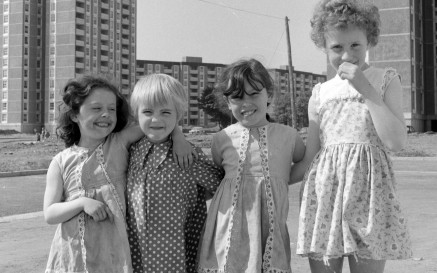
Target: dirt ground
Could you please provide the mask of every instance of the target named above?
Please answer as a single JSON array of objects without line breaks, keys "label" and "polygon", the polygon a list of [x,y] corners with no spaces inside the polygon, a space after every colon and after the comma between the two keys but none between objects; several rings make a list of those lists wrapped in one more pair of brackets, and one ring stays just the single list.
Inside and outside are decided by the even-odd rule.
[{"label": "dirt ground", "polygon": [[[385,273],[437,273],[437,267],[437,214],[435,209],[437,205],[437,158],[421,160],[417,159],[395,159],[395,168],[398,179],[398,189],[399,197],[408,220],[413,244],[414,259],[402,261],[387,261]],[[43,272],[56,226],[51,226],[45,223],[41,214],[37,212],[37,217],[32,217],[28,219],[23,215],[0,218],[0,273],[39,273]],[[292,253],[295,253],[295,240],[297,232],[298,196],[299,183],[289,187],[290,211],[288,218],[288,223],[291,241]],[[41,176],[0,178],[0,197],[7,193],[8,183],[26,185],[26,180],[38,179],[38,183],[43,186],[45,177]],[[292,255],[291,267],[294,273],[309,273],[309,267],[306,259]],[[349,273],[346,260],[343,273]],[[38,191],[38,198],[42,198],[42,191]],[[35,211],[42,210],[42,203],[40,208]]]}]

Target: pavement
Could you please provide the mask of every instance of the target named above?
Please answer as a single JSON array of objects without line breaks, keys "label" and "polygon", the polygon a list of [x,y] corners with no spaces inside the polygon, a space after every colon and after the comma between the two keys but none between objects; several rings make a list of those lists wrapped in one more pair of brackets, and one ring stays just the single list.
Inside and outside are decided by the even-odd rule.
[{"label": "pavement", "polygon": [[[435,210],[437,206],[437,157],[431,158],[394,158],[394,166],[398,181],[398,191],[402,206],[406,212],[413,243],[414,259],[404,261],[388,262],[385,273],[428,272],[437,272],[437,240],[435,234],[437,227],[437,214]],[[18,202],[29,202],[25,194],[36,194],[42,197],[38,204],[32,205],[33,211],[28,213],[11,215],[0,217],[0,273],[24,273],[43,272],[50,246],[56,227],[45,223],[42,211],[42,202],[45,183],[45,174],[42,170],[41,173],[24,176],[8,176],[0,173],[0,192],[7,185],[15,185],[22,190],[38,183],[40,189],[24,194]],[[288,220],[290,238],[296,238],[298,199],[297,195],[299,184],[290,186],[290,213]],[[310,272],[306,260],[292,255],[292,267],[294,273]],[[8,197],[0,193],[0,206],[6,205],[3,201]]]}]

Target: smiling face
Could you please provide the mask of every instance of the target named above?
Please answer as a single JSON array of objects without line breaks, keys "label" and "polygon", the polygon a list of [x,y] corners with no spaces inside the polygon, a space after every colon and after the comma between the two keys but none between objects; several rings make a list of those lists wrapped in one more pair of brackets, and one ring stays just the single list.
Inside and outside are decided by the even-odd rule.
[{"label": "smiling face", "polygon": [[140,126],[142,130],[145,134],[149,141],[155,143],[159,143],[167,140],[169,136],[172,132],[177,122],[177,115],[175,107],[173,102],[170,101],[162,105],[148,105],[143,103],[139,105],[138,110],[138,121]]},{"label": "smiling face", "polygon": [[117,115],[116,98],[115,94],[108,90],[103,88],[95,88],[90,94],[79,108],[79,113],[73,116],[72,115],[72,120],[78,124],[81,135],[78,145],[82,147],[91,148],[95,148],[95,146],[103,141],[115,128],[117,121]]},{"label": "smiling face", "polygon": [[360,69],[364,70],[367,66],[365,61],[366,57],[366,53],[369,47],[368,42],[365,31],[362,30],[356,27],[351,26],[344,30],[331,29],[325,33],[325,49],[330,63],[335,70],[338,70],[339,66],[344,62],[348,62],[357,65]]},{"label": "smiling face", "polygon": [[245,127],[257,127],[262,126],[267,124],[268,122],[266,118],[267,109],[268,95],[266,89],[264,88],[260,91],[255,90],[245,79],[244,84],[244,93],[242,98],[234,97],[231,94],[227,99],[229,108],[232,112],[233,116]]}]

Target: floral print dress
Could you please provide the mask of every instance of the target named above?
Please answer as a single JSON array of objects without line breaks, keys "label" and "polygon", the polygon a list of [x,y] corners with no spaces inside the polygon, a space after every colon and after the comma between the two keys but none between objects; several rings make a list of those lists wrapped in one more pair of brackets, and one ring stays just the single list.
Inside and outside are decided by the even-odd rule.
[{"label": "floral print dress", "polygon": [[128,171],[127,194],[127,216],[128,234],[134,272],[195,272],[195,263],[200,234],[205,220],[207,210],[205,196],[205,189],[214,192],[223,177],[223,170],[216,165],[198,148],[198,159],[189,170],[184,171],[173,161],[171,141],[154,144],[144,138],[131,146],[131,151]]},{"label": "floral print dress", "polygon": [[[312,163],[304,178],[297,244],[297,254],[320,260],[324,258],[336,258],[349,254],[357,255],[362,258],[379,260],[404,259],[412,256],[411,243],[406,221],[401,209],[396,191],[396,184],[392,163],[387,149],[377,134],[368,109],[360,93],[353,88],[347,80],[341,80],[337,75],[335,78],[314,88],[313,93],[320,129],[320,138],[321,148]],[[367,68],[364,73],[374,88],[380,91],[382,97],[393,79],[399,75],[392,69]]]},{"label": "floral print dress", "polygon": [[240,124],[231,125],[213,136],[212,153],[214,161],[225,169],[225,176],[211,202],[207,219],[199,247],[198,258],[198,272],[205,273],[221,272],[236,273],[259,273],[264,272],[291,273],[290,262],[291,255],[289,235],[286,223],[289,208],[288,193],[288,183],[297,133],[295,129],[284,125],[271,123],[263,127],[247,129]]}]

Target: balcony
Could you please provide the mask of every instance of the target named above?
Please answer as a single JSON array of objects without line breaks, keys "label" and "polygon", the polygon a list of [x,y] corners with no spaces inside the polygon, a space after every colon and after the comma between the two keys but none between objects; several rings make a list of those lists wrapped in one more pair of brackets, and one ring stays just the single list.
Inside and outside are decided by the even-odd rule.
[{"label": "balcony", "polygon": [[101,55],[101,59],[100,57],[101,61],[106,61],[106,63],[109,59],[109,57],[104,55]]},{"label": "balcony", "polygon": [[101,8],[104,9],[109,9],[109,5],[110,4],[106,3],[101,2]]},{"label": "balcony", "polygon": [[129,50],[126,49],[122,49],[122,54],[129,55]]},{"label": "balcony", "polygon": [[84,41],[78,40],[76,40],[76,46],[84,46],[85,45]]},{"label": "balcony", "polygon": [[77,61],[75,66],[77,67],[75,68],[84,69],[84,63],[78,62]]},{"label": "balcony", "polygon": [[84,56],[84,52],[82,51],[76,51],[76,57],[78,57],[83,58]]},{"label": "balcony", "polygon": [[109,30],[109,25],[107,24],[101,24],[101,29],[104,30]]},{"label": "balcony", "polygon": [[122,39],[122,44],[127,45],[129,44],[129,40],[127,39]]},{"label": "balcony", "polygon": [[122,29],[122,34],[125,35],[129,35],[130,33],[131,32],[127,29],[122,28],[124,29]]},{"label": "balcony", "polygon": [[84,36],[85,35],[85,31],[81,29],[76,28],[76,35]]},{"label": "balcony", "polygon": [[81,18],[76,18],[76,24],[84,25],[85,24],[85,20]]},{"label": "balcony", "polygon": [[81,7],[76,6],[76,11],[77,13],[81,13],[84,14],[85,13],[85,9]]},{"label": "balcony", "polygon": [[101,19],[105,20],[109,20],[109,15],[105,13],[101,13]]},{"label": "balcony", "polygon": [[126,25],[130,25],[130,21],[128,19],[124,19],[123,17],[122,22],[122,24]]}]

